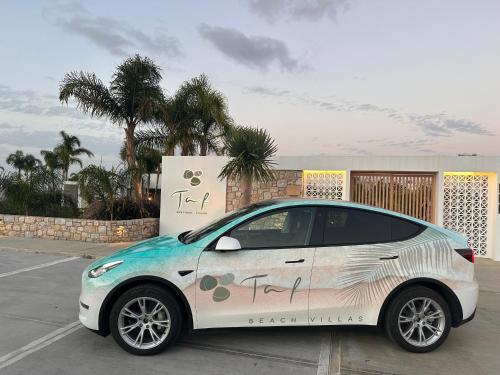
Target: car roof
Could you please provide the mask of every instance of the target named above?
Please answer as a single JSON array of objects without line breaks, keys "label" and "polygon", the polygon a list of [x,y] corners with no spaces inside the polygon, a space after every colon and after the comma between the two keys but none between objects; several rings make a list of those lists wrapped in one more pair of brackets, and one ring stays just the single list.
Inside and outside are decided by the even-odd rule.
[{"label": "car roof", "polygon": [[282,207],[300,205],[329,206],[333,206],[351,208],[356,208],[390,215],[399,217],[422,224],[427,225],[431,223],[418,219],[414,217],[389,210],[373,206],[347,201],[320,199],[294,198],[278,198],[276,199],[265,200],[257,203],[255,205],[263,207]]},{"label": "car roof", "polygon": [[467,241],[466,237],[459,233],[439,226],[435,224],[407,215],[393,211],[377,207],[348,201],[344,201],[323,199],[291,198],[278,198],[276,199],[266,200],[256,203],[256,205],[260,205],[269,209],[282,207],[306,205],[323,206],[331,206],[361,209],[389,215],[397,217],[423,225],[434,229],[446,235],[459,242]]}]

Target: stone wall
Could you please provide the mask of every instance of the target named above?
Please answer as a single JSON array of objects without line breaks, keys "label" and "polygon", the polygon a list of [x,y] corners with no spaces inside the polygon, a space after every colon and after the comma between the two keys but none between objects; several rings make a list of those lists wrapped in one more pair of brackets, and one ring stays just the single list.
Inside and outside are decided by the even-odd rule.
[{"label": "stone wall", "polygon": [[125,242],[136,241],[156,236],[158,236],[159,228],[159,219],[155,218],[115,221],[92,220],[86,219],[75,219],[11,215],[0,214],[0,235],[26,237],[34,237],[47,239],[64,240],[71,240],[100,243]]},{"label": "stone wall", "polygon": [[[276,170],[276,179],[269,183],[253,183],[252,192],[252,202],[255,202],[269,199],[287,197],[302,197],[303,193],[302,170]],[[226,211],[230,211],[240,207],[240,202],[242,194],[241,184],[240,181],[229,179],[227,180],[226,201]]]}]

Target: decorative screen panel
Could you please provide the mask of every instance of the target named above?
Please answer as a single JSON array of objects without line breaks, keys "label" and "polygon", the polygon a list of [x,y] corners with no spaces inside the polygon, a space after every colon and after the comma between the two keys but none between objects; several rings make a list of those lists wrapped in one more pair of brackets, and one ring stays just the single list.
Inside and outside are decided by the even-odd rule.
[{"label": "decorative screen panel", "polygon": [[305,198],[342,200],[345,187],[345,181],[346,171],[316,171],[312,170],[310,171],[303,171],[304,194]]},{"label": "decorative screen panel", "polygon": [[350,189],[351,201],[358,203],[374,206],[394,211],[415,217],[430,222],[434,222],[434,197],[435,173],[405,172],[366,172],[352,171]]},{"label": "decorative screen panel", "polygon": [[444,180],[443,226],[461,233],[467,236],[476,255],[487,256],[488,230],[488,174],[444,173]]}]

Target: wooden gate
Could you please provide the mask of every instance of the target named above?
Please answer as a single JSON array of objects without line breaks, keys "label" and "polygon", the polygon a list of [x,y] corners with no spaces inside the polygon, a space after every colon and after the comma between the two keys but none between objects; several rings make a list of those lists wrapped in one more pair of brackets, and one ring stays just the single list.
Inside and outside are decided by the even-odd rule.
[{"label": "wooden gate", "polygon": [[431,222],[435,222],[435,173],[391,172],[351,172],[350,195],[351,201],[391,210]]}]

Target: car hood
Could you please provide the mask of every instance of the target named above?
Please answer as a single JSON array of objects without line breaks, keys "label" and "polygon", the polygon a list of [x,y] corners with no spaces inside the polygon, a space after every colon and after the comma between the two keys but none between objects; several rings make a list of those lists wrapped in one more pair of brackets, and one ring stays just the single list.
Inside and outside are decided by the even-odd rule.
[{"label": "car hood", "polygon": [[160,254],[165,254],[176,251],[181,251],[186,245],[179,241],[176,235],[170,236],[161,236],[136,243],[126,248],[98,260],[91,265],[93,267],[117,260],[122,260],[126,258],[153,258]]}]

